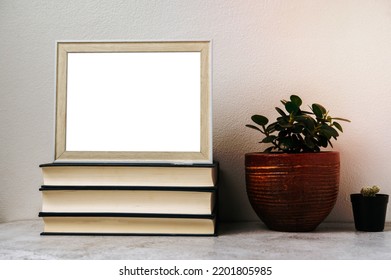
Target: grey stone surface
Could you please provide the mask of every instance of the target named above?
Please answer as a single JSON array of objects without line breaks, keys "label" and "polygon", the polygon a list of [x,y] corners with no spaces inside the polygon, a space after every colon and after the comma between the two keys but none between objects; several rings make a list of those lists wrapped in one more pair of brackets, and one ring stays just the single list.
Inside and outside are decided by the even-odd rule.
[{"label": "grey stone surface", "polygon": [[377,233],[356,232],[352,223],[343,224],[323,223],[316,231],[309,233],[288,233],[271,231],[267,229],[260,223],[255,222],[247,223],[233,223],[221,224],[219,237],[168,237],[102,236],[40,236],[43,226],[42,220],[27,220],[0,224],[0,260],[85,260],[121,260],[128,259],[147,260],[160,259],[164,260],[175,259],[223,259],[258,259],[281,260],[295,259],[304,260],[315,259],[324,260],[333,259],[337,260],[370,259],[384,259],[391,260],[391,225],[387,225],[385,231]]}]

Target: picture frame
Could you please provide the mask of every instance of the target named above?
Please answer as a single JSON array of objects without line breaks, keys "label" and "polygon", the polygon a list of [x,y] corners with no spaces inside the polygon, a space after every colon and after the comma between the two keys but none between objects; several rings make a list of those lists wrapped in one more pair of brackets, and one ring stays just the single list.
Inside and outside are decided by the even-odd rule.
[{"label": "picture frame", "polygon": [[56,65],[56,117],[55,140],[55,162],[115,162],[170,163],[209,163],[213,162],[212,147],[210,41],[174,41],[170,42],[57,42]]}]

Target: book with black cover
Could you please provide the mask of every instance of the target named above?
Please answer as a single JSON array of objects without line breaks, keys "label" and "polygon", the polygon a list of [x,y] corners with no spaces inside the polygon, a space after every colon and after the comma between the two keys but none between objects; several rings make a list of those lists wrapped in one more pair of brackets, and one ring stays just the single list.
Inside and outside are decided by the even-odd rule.
[{"label": "book with black cover", "polygon": [[206,215],[153,214],[113,213],[58,213],[40,212],[38,217],[42,217],[45,225],[44,230],[40,235],[163,235],[196,236],[217,236],[216,218],[216,214]]},{"label": "book with black cover", "polygon": [[87,212],[124,213],[150,213],[173,214],[212,214],[214,209],[217,187],[159,187],[111,186],[47,186],[43,185],[40,189],[42,193],[42,212],[78,212],[82,213]]},{"label": "book with black cover", "polygon": [[43,173],[43,184],[53,186],[57,185],[62,186],[66,185],[87,186],[167,186],[194,187],[212,187],[216,185],[218,180],[218,161],[211,164],[195,164],[191,165],[183,164],[151,164],[121,163],[52,163],[40,165]]}]

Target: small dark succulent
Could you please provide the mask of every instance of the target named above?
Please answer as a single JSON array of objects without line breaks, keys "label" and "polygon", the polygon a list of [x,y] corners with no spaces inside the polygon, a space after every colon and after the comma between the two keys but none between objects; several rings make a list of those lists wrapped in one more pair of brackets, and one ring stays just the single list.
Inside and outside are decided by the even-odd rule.
[{"label": "small dark succulent", "polygon": [[259,115],[253,115],[251,119],[257,126],[250,124],[245,126],[257,130],[266,136],[259,142],[273,145],[264,151],[269,152],[277,151],[289,153],[312,152],[319,152],[321,147],[326,148],[329,144],[332,148],[331,138],[337,140],[339,132],[343,132],[342,127],[338,121],[345,121],[350,122],[349,120],[341,118],[336,118],[329,116],[328,111],[321,105],[316,103],[309,107],[311,111],[305,111],[301,109],[302,101],[300,97],[292,94],[289,101],[283,100],[281,101],[285,108],[286,112],[278,107],[275,108],[280,115],[275,122],[268,125],[269,121],[265,116]]}]

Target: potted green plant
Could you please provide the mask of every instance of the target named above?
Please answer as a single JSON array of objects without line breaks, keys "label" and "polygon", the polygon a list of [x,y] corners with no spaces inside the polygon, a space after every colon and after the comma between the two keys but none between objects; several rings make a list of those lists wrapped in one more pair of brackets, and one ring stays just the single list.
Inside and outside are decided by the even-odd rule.
[{"label": "potted green plant", "polygon": [[360,193],[350,194],[354,218],[355,225],[356,231],[365,231],[376,232],[384,230],[385,221],[386,217],[387,205],[389,199],[389,195],[385,194],[379,194],[380,188],[377,186],[368,186],[361,189]]},{"label": "potted green plant", "polygon": [[251,204],[255,212],[268,228],[279,231],[291,231],[298,232],[314,230],[328,215],[334,206],[337,198],[339,185],[340,159],[338,152],[321,152],[321,148],[333,147],[331,141],[336,139],[343,130],[339,121],[350,121],[346,119],[331,117],[325,107],[316,103],[312,104],[308,111],[301,109],[302,101],[298,95],[292,95],[289,100],[281,100],[285,110],[277,107],[275,108],[279,115],[274,123],[269,123],[269,119],[262,115],[253,115],[251,118],[254,123],[245,126],[256,130],[264,136],[259,143],[270,145],[262,152],[247,153],[245,157],[246,179],[246,189]]}]

